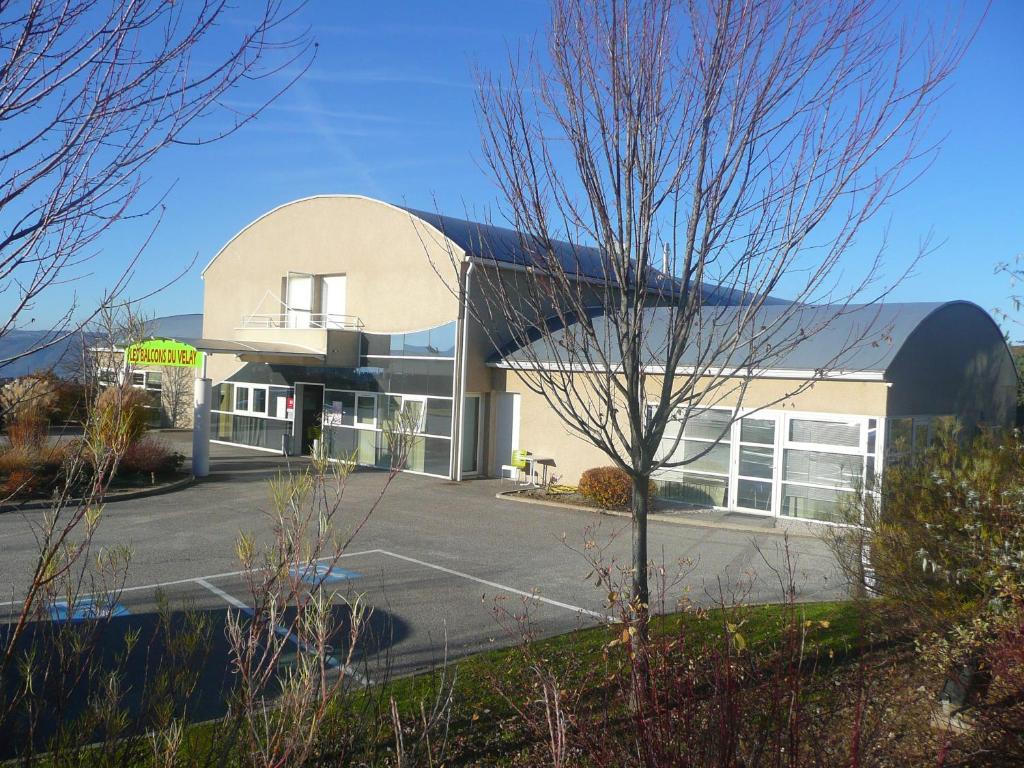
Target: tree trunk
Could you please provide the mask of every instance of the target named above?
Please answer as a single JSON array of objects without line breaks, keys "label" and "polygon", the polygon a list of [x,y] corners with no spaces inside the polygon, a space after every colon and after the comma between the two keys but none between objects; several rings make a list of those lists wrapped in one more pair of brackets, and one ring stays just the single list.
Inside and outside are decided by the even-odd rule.
[{"label": "tree trunk", "polygon": [[649,506],[649,477],[633,477],[632,502],[632,564],[633,568],[632,599],[633,608],[637,613],[639,628],[645,628],[650,598],[648,580],[648,560],[647,521]]}]

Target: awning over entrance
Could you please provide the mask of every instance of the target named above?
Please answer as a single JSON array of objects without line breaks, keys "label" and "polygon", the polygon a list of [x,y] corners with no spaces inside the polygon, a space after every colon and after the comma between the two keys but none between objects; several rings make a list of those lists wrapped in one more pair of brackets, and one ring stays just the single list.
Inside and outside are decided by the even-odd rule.
[{"label": "awning over entrance", "polygon": [[193,338],[180,338],[176,340],[190,345],[203,352],[215,354],[231,354],[246,362],[275,362],[286,359],[290,362],[299,362],[324,363],[327,354],[296,345],[280,342],[246,341],[219,339]]}]

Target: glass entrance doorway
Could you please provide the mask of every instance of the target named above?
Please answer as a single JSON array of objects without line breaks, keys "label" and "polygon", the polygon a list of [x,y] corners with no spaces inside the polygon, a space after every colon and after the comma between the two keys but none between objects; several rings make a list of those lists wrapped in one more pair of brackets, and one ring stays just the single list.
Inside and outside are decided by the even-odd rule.
[{"label": "glass entrance doorway", "polygon": [[322,429],[322,417],[324,406],[324,386],[319,384],[296,384],[296,395],[299,400],[299,411],[296,422],[296,436],[299,442],[301,455],[307,455],[311,453],[314,441],[320,438]]}]

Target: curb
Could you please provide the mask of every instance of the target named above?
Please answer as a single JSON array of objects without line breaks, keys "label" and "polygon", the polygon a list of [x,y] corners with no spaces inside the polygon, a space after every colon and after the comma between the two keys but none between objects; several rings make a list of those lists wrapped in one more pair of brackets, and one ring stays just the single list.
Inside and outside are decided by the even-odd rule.
[{"label": "curb", "polygon": [[[648,513],[648,521],[685,526],[781,536],[792,536],[808,538],[819,538],[817,533],[801,530],[796,526],[778,528],[776,527],[768,528],[725,522],[717,522],[688,518],[681,516],[671,516],[654,513]],[[631,513],[525,497],[515,490],[496,493],[494,498],[524,503],[580,511],[589,513],[631,519]]]},{"label": "curb", "polygon": [[[183,489],[195,483],[197,479],[193,474],[163,485],[127,491],[111,493],[104,497],[103,504],[142,498],[170,493]],[[53,500],[33,500],[18,504],[10,504],[0,505],[0,513],[28,510],[51,509]],[[81,503],[82,499],[67,499],[67,505],[75,505]]]}]

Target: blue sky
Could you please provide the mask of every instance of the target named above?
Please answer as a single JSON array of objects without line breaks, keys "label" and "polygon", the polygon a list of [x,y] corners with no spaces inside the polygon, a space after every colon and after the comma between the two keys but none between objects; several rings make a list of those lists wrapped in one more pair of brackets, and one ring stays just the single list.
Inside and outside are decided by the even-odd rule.
[{"label": "blue sky", "polygon": [[[454,214],[493,205],[494,189],[479,165],[479,134],[474,114],[472,67],[501,68],[507,46],[528,43],[542,33],[548,7],[540,0],[493,0],[483,3],[445,1],[358,3],[312,0],[301,14],[320,45],[316,61],[306,76],[255,123],[225,141],[211,146],[170,151],[147,170],[153,196],[170,188],[165,216],[135,275],[134,292],[139,295],[197,260],[184,278],[145,302],[148,315],[202,311],[201,268],[231,236],[259,215],[284,202],[318,193],[356,193]],[[1004,277],[993,274],[996,263],[1024,253],[1024,44],[1024,2],[997,0],[937,112],[932,132],[948,136],[931,170],[888,208],[890,253],[894,264],[902,264],[930,231],[938,248],[894,293],[893,300],[926,301],[959,298],[973,300],[986,309],[1008,308],[1011,289]],[[75,290],[84,306],[94,303],[121,262],[138,248],[141,229],[128,224],[111,233],[88,274],[69,286],[57,288],[32,312],[37,329],[57,318]],[[916,15],[941,14],[940,2],[907,2],[907,8]],[[867,254],[877,247],[876,233],[866,233],[857,247]],[[1015,338],[1024,337],[1024,328],[1010,330]]]}]

